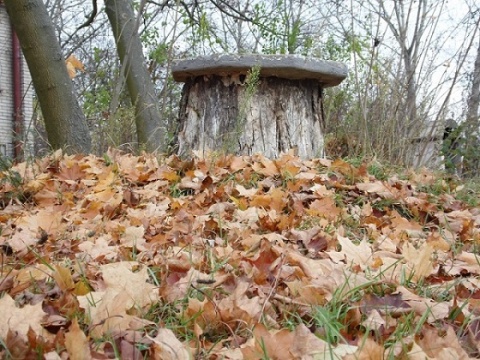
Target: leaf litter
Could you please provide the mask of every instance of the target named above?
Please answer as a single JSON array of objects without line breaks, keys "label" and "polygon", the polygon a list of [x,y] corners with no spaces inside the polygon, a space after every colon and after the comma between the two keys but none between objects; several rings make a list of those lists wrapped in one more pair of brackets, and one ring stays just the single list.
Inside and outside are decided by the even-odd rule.
[{"label": "leaf litter", "polygon": [[480,237],[480,210],[457,198],[460,188],[426,171],[376,178],[366,163],[357,167],[343,160],[302,160],[288,153],[273,161],[262,156],[209,156],[183,160],[177,157],[133,156],[110,150],[104,157],[55,154],[32,162],[18,164],[0,174],[0,246],[2,259],[0,278],[0,353],[3,358],[86,359],[385,359],[464,359],[480,357],[480,268],[477,254]]}]

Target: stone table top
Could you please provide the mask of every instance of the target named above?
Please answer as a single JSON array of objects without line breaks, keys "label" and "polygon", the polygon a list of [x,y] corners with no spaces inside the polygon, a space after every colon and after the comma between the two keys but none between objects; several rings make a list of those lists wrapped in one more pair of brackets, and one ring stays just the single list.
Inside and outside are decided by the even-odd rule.
[{"label": "stone table top", "polygon": [[174,63],[172,69],[173,79],[179,82],[184,82],[190,78],[206,75],[212,75],[227,76],[233,74],[246,74],[248,70],[255,66],[260,66],[260,77],[274,77],[297,80],[302,79],[311,79],[318,80],[325,87],[335,86],[341,83],[346,77],[348,73],[347,65],[339,62],[328,61],[310,57],[302,57],[294,55],[262,55],[258,54],[240,55],[225,54],[221,55],[201,56],[189,59],[177,60]]}]

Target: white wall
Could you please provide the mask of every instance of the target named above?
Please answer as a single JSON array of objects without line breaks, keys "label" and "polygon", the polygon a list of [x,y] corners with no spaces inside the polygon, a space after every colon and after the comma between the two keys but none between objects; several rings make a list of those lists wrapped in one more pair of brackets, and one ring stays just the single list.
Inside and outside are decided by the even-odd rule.
[{"label": "white wall", "polygon": [[430,124],[427,124],[421,133],[411,141],[416,145],[416,147],[411,166],[416,167],[426,167],[432,169],[443,169],[443,158],[441,155],[441,151],[443,135],[443,126],[439,126],[439,123],[434,123]]},{"label": "white wall", "polygon": [[[13,104],[12,71],[11,26],[4,5],[0,5],[0,153],[9,157],[13,157],[13,125],[14,115]],[[23,111],[25,123],[24,124],[24,132],[22,139],[27,156],[33,155],[33,96],[34,92],[31,83],[31,77],[24,59],[22,65],[23,72],[22,81],[22,87]]]},{"label": "white wall", "polygon": [[3,5],[0,5],[0,154],[9,156],[10,158],[13,154],[12,139],[13,103],[12,82],[11,59],[12,61],[11,40],[11,29],[6,11]]}]

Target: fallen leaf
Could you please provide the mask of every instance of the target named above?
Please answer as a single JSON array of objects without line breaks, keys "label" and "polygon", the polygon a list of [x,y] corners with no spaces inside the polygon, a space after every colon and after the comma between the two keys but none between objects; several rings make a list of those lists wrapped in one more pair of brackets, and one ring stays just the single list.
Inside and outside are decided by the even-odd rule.
[{"label": "fallen leaf", "polygon": [[185,346],[178,340],[170,329],[159,328],[156,338],[147,337],[153,341],[153,359],[160,360],[189,360],[194,358],[189,352]]},{"label": "fallen leaf", "polygon": [[90,352],[89,343],[88,339],[84,333],[80,328],[77,319],[75,318],[69,328],[69,331],[65,335],[65,346],[69,355],[71,360],[87,360],[92,358]]},{"label": "fallen leaf", "polygon": [[47,332],[41,325],[42,322],[47,314],[42,310],[42,303],[38,303],[35,305],[25,305],[21,308],[16,306],[15,302],[8,294],[4,294],[0,301],[0,317],[3,321],[0,321],[0,338],[5,340],[7,337],[9,329],[15,331],[15,335],[26,339],[29,329],[32,329],[36,334],[44,337],[45,338],[52,338],[52,335]]}]

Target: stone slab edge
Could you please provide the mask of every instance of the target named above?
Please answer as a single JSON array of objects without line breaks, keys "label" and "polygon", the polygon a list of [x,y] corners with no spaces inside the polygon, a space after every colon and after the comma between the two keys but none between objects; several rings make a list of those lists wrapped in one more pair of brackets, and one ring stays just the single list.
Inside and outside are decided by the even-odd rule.
[{"label": "stone slab edge", "polygon": [[237,73],[244,74],[254,66],[260,66],[260,77],[276,77],[286,79],[314,79],[319,81],[325,87],[329,87],[338,85],[345,79],[348,74],[347,66],[343,63],[312,58],[303,57],[292,55],[213,55],[211,56],[202,56],[190,59],[175,60],[172,67],[172,74],[175,81],[184,82],[189,78],[206,75],[213,75],[226,76]]}]

